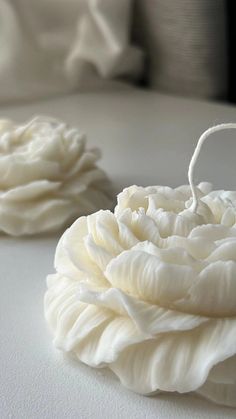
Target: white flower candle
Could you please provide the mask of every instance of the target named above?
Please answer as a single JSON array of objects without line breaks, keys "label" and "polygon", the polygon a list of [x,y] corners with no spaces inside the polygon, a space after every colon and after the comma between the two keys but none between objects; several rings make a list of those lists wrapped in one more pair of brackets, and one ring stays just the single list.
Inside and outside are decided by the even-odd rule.
[{"label": "white flower candle", "polygon": [[160,391],[185,393],[194,391],[220,404],[236,407],[236,192],[213,191],[207,182],[195,187],[193,183],[193,169],[203,141],[210,133],[223,128],[236,128],[236,124],[220,125],[209,130],[201,137],[190,165],[189,174],[190,186],[181,186],[175,189],[161,186],[145,187],[130,186],[120,194],[114,213],[107,211],[100,211],[87,217],[81,217],[65,232],[58,244],[55,257],[56,273],[48,277],[48,288],[45,298],[45,316],[55,336],[54,341],[56,346],[66,352],[73,352],[79,360],[93,367],[109,367],[127,388],[143,394],[150,394]]},{"label": "white flower candle", "polygon": [[105,173],[95,165],[100,155],[99,149],[87,149],[85,136],[80,133],[77,128],[70,128],[64,123],[51,118],[37,117],[28,123],[21,125],[17,125],[8,120],[0,120],[0,231],[12,235],[33,234],[61,230],[69,225],[79,216],[91,213],[101,208],[111,208],[111,188]]}]

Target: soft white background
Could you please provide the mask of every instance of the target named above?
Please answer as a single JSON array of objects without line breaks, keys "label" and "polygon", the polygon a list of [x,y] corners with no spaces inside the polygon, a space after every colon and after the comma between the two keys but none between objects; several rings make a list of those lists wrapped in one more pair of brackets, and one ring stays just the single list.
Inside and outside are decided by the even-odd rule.
[{"label": "soft white background", "polygon": [[140,76],[142,69],[142,52],[130,43],[130,38],[132,11],[132,0],[0,0],[0,103],[3,103],[39,97],[44,97],[68,91],[74,91],[78,89],[87,89],[103,87],[110,84],[113,79],[123,78],[136,79]]}]

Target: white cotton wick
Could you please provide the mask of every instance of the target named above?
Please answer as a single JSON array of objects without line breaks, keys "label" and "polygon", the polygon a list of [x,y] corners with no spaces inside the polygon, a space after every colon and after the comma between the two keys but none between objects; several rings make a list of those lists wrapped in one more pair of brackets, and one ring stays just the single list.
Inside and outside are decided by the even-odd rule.
[{"label": "white cotton wick", "polygon": [[200,137],[198,141],[197,145],[191,159],[189,166],[188,172],[188,176],[189,184],[191,189],[193,201],[189,209],[193,212],[197,212],[198,202],[197,191],[195,186],[193,180],[194,169],[199,155],[203,144],[205,141],[207,137],[216,132],[219,131],[226,129],[236,129],[236,123],[224,123],[213,126],[209,128],[205,131],[203,133]]}]

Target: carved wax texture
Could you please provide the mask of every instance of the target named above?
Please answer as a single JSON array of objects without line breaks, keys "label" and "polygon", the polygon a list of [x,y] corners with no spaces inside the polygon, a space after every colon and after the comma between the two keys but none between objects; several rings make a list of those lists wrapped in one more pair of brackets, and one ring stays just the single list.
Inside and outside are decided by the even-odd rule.
[{"label": "carved wax texture", "polygon": [[161,186],[145,187],[131,186],[118,195],[118,201],[114,212],[102,211],[79,219],[63,234],[56,249],[55,262],[56,273],[47,278],[48,289],[45,298],[45,316],[53,332],[55,346],[66,352],[71,352],[81,361],[93,367],[109,367],[119,378],[123,385],[138,393],[151,394],[160,391],[185,393],[194,391],[217,403],[236,407],[236,192],[212,191],[210,183],[202,183],[193,189],[198,202],[196,211],[192,210],[193,201],[191,187],[185,185],[175,189]]},{"label": "carved wax texture", "polygon": [[17,125],[8,120],[0,120],[0,231],[12,235],[22,235],[58,231],[68,226],[79,216],[89,214],[101,208],[111,208],[111,188],[108,180],[104,172],[95,165],[100,154],[98,149],[87,149],[85,136],[80,133],[78,129],[69,127],[64,123],[47,117],[37,117],[23,125]]}]

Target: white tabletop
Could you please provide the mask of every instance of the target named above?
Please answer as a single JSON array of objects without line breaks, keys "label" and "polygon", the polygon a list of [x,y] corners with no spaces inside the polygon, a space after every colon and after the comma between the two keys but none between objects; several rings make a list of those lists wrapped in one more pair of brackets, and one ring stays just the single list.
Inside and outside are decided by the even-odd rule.
[{"label": "white tabletop", "polygon": [[[123,418],[138,419],[187,419],[236,418],[236,410],[216,406],[195,396],[164,395],[150,398],[135,394],[123,388],[115,377],[106,371],[96,370],[64,357],[63,354],[53,348],[52,341],[43,317],[43,298],[46,287],[45,278],[47,274],[53,272],[53,256],[58,237],[48,237],[21,239],[16,239],[0,236],[0,419],[58,419],[62,418],[97,419]],[[122,93],[90,94],[78,95],[22,106],[0,109],[1,116],[13,117],[18,120],[29,118],[36,113],[50,114],[65,119],[69,122],[79,126],[88,133],[90,145],[100,145],[104,151],[104,157],[101,164],[111,176],[118,188],[132,183],[143,184],[164,184],[175,185],[186,182],[187,166],[197,138],[205,128],[215,123],[236,120],[235,108],[209,104],[138,91],[127,91]],[[201,156],[195,176],[200,180],[213,180],[216,187],[236,188],[235,169],[236,136],[233,132],[215,135],[204,147],[205,154]]]}]

